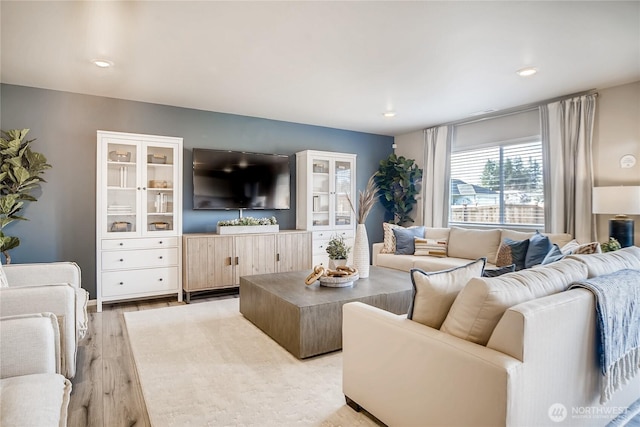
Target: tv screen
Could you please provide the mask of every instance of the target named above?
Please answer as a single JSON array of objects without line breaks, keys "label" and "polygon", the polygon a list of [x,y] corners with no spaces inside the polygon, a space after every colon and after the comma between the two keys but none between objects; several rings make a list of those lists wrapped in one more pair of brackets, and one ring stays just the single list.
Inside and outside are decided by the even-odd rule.
[{"label": "tv screen", "polygon": [[290,165],[288,156],[275,154],[266,154],[195,148],[193,152],[193,207],[198,210],[233,209],[290,209]]}]

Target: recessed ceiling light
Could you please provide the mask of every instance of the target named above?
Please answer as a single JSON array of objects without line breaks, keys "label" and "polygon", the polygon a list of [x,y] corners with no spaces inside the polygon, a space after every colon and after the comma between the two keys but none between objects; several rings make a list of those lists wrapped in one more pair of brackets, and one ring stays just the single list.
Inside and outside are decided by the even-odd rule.
[{"label": "recessed ceiling light", "polygon": [[107,68],[112,66],[113,64],[113,62],[107,60],[101,59],[96,59],[92,61],[95,65],[101,68]]},{"label": "recessed ceiling light", "polygon": [[387,111],[383,113],[384,118],[385,117],[387,117],[389,118],[397,116],[395,111]]},{"label": "recessed ceiling light", "polygon": [[538,71],[536,68],[532,67],[528,67],[519,70],[516,72],[519,76],[523,77],[527,77],[535,75]]}]

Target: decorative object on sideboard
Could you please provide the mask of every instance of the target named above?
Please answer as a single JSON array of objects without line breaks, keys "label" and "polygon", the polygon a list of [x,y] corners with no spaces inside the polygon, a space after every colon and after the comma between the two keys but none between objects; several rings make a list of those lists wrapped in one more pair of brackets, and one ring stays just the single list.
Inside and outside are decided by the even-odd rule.
[{"label": "decorative object on sideboard", "polygon": [[416,197],[420,191],[423,170],[416,165],[414,159],[408,159],[403,156],[398,156],[393,153],[386,159],[380,161],[379,169],[374,176],[375,182],[379,186],[380,201],[385,208],[394,218],[389,222],[399,225],[414,221],[409,214],[417,202]]},{"label": "decorative object on sideboard", "polygon": [[606,252],[610,252],[615,251],[621,249],[621,245],[620,244],[615,238],[611,237],[610,237],[608,241],[604,243],[601,244],[601,249],[603,253]]},{"label": "decorative object on sideboard", "polygon": [[151,164],[166,164],[167,162],[167,157],[166,155],[152,154],[148,154],[147,158],[147,162]]},{"label": "decorative object on sideboard", "polygon": [[40,187],[40,183],[46,182],[41,176],[45,170],[51,168],[43,154],[32,151],[30,146],[35,139],[29,140],[25,139],[29,129],[0,131],[0,162],[2,169],[0,176],[0,250],[5,256],[7,265],[11,263],[11,257],[8,251],[20,246],[20,238],[12,236],[6,236],[3,231],[6,226],[17,220],[28,220],[21,215],[21,211],[25,206],[25,202],[37,202],[37,197],[32,194],[32,190]]},{"label": "decorative object on sideboard", "polygon": [[222,220],[217,222],[217,234],[241,234],[264,233],[271,233],[279,231],[279,226],[275,217],[265,218],[243,217],[238,219],[228,220]]},{"label": "decorative object on sideboard", "polygon": [[366,279],[369,275],[370,259],[370,247],[365,222],[378,197],[378,186],[376,185],[374,175],[372,175],[368,180],[365,190],[359,192],[358,205],[357,212],[349,194],[347,197],[352,210],[356,214],[358,223],[356,227],[353,256],[353,261],[354,267],[358,269],[361,277]]},{"label": "decorative object on sideboard", "polygon": [[130,162],[131,160],[131,152],[129,151],[118,150],[114,150],[109,152],[109,159],[110,161],[119,162]]},{"label": "decorative object on sideboard", "polygon": [[622,248],[634,245],[634,220],[627,215],[640,215],[640,186],[607,186],[605,187],[594,187],[592,195],[592,210],[594,214],[612,214],[616,216],[609,219],[609,236],[617,240]]}]

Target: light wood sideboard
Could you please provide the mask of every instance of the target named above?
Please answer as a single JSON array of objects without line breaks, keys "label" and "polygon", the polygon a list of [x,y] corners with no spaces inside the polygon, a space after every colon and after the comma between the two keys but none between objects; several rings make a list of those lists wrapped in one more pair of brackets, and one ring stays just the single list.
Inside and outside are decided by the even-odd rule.
[{"label": "light wood sideboard", "polygon": [[201,233],[183,234],[183,290],[186,294],[186,301],[189,302],[191,293],[202,291],[238,287],[242,276],[304,270],[310,270],[312,266],[312,235],[310,231],[296,230],[283,230],[278,232],[270,233],[227,235]]}]

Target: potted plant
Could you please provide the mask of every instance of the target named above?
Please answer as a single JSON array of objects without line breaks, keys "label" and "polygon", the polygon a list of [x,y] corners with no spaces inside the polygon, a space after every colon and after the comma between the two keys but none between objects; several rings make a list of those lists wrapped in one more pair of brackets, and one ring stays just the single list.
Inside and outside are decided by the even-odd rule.
[{"label": "potted plant", "polygon": [[329,268],[332,269],[339,265],[346,265],[347,258],[349,253],[351,249],[346,243],[342,235],[336,235],[331,238],[327,245],[326,250],[329,256]]},{"label": "potted plant", "polygon": [[4,229],[15,220],[28,220],[20,214],[27,201],[36,202],[37,198],[30,193],[43,182],[47,182],[39,175],[52,166],[47,163],[46,157],[40,153],[32,151],[30,145],[36,139],[24,140],[29,129],[17,130],[1,131],[0,145],[0,251],[5,255],[7,264],[11,264],[11,257],[8,251],[19,246],[21,240],[17,237],[5,235]]},{"label": "potted plant", "polygon": [[265,218],[242,217],[242,218],[230,220],[222,220],[217,222],[217,230],[218,234],[236,234],[259,233],[264,233],[279,232],[279,226],[275,217]]},{"label": "potted plant", "polygon": [[393,216],[392,223],[397,224],[401,224],[415,221],[409,215],[417,201],[415,197],[420,191],[423,170],[418,167],[413,159],[408,159],[403,156],[398,156],[393,152],[388,158],[380,161],[379,169],[374,176],[380,193],[380,200],[385,209]]},{"label": "potted plant", "polygon": [[607,242],[601,244],[601,248],[602,252],[608,252],[615,251],[621,249],[621,246],[618,240],[612,237],[611,236]]}]

